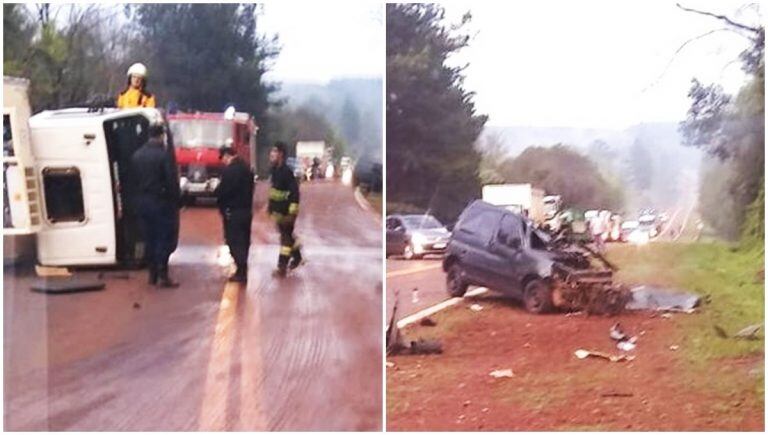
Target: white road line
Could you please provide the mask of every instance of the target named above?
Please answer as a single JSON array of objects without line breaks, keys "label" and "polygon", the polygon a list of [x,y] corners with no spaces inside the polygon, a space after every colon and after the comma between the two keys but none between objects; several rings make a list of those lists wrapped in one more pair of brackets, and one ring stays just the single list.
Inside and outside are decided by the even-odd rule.
[{"label": "white road line", "polygon": [[388,272],[386,275],[387,278],[389,278],[411,274],[425,271],[437,269],[442,267],[442,264],[434,264],[432,265],[415,267],[413,268],[403,270]]},{"label": "white road line", "polygon": [[483,286],[466,293],[464,297],[457,297],[452,298],[427,308],[402,319],[397,322],[397,326],[401,328],[421,320],[422,319],[438,312],[444,309],[455,305],[461,301],[466,297],[471,297],[480,295],[485,293],[489,290]]}]

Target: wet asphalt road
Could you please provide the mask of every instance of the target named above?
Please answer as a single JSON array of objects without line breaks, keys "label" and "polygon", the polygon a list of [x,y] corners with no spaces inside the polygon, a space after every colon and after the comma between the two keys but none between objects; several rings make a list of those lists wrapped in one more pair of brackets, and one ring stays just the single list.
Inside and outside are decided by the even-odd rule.
[{"label": "wet asphalt road", "polygon": [[[375,217],[358,206],[349,187],[330,183],[302,184],[302,206],[297,228],[308,263],[282,282],[269,276],[277,261],[279,236],[262,209],[266,187],[262,181],[257,188],[248,287],[225,283],[226,267],[216,255],[222,242],[220,219],[214,207],[195,207],[182,210],[180,246],[171,259],[171,273],[183,286],[165,291],[147,286],[145,271],[104,271],[105,291],[49,296],[28,291],[33,278],[29,272],[4,270],[4,315],[5,429],[14,430],[379,430],[382,426],[382,389],[381,228]],[[96,277],[99,271],[80,271],[78,275]]]},{"label": "wet asphalt road", "polygon": [[386,307],[388,318],[391,314],[395,298],[399,298],[397,318],[402,318],[450,298],[445,288],[445,274],[442,269],[442,256],[431,256],[424,259],[416,260],[405,260],[399,257],[391,257],[386,260],[387,292]]}]

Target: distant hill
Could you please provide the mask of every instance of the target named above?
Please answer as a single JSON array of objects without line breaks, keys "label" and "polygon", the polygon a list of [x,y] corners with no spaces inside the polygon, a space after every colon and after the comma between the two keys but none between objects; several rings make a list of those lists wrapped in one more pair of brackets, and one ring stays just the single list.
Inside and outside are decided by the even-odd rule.
[{"label": "distant hill", "polygon": [[[530,146],[550,146],[562,144],[571,146],[588,156],[602,168],[607,168],[623,180],[627,193],[627,208],[636,208],[650,203],[660,207],[672,207],[684,200],[681,195],[692,195],[691,182],[695,187],[702,160],[702,152],[695,148],[682,145],[682,138],[679,132],[677,123],[642,123],[620,130],[589,128],[510,126],[490,126],[485,128],[483,140],[477,143],[497,143],[513,158]],[[652,160],[652,185],[649,191],[639,192],[632,188],[632,176],[630,168],[633,164],[631,149],[636,140],[649,150]],[[594,151],[593,144],[597,141],[604,141],[607,153]]]},{"label": "distant hill", "polygon": [[[324,114],[348,144],[351,150],[357,154],[370,156],[374,159],[381,161],[382,149],[382,80],[377,78],[341,78],[333,80],[326,84],[295,82],[283,82],[277,97],[286,99],[289,107],[307,106],[314,109],[318,113]],[[359,135],[357,139],[347,137],[348,125],[349,121],[344,105],[348,105],[347,110],[357,111],[359,130]]]}]

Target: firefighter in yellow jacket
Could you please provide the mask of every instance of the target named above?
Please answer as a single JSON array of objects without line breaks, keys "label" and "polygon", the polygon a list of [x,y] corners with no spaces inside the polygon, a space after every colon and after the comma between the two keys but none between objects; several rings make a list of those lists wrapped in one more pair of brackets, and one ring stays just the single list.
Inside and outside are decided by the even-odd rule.
[{"label": "firefighter in yellow jacket", "polygon": [[286,163],[286,147],[284,143],[278,141],[270,152],[271,174],[271,187],[269,195],[268,211],[276,223],[280,234],[280,253],[278,259],[278,266],[273,275],[277,277],[285,277],[288,269],[294,269],[303,263],[300,246],[293,232],[299,209],[299,187],[292,170]]},{"label": "firefighter in yellow jacket", "polygon": [[155,97],[146,89],[146,81],[147,69],[142,63],[135,63],[129,68],[127,73],[128,79],[126,87],[119,95],[117,99],[117,107],[121,109],[149,107],[150,108],[156,107]]}]

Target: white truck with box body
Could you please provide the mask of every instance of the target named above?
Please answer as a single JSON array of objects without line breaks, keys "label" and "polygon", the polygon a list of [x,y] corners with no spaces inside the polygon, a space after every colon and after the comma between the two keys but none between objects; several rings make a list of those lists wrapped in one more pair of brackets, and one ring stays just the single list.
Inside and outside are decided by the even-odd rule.
[{"label": "white truck with box body", "polygon": [[536,188],[529,184],[497,184],[483,186],[482,195],[483,201],[499,206],[517,213],[526,216],[539,226],[545,222],[544,196],[544,191]]}]

